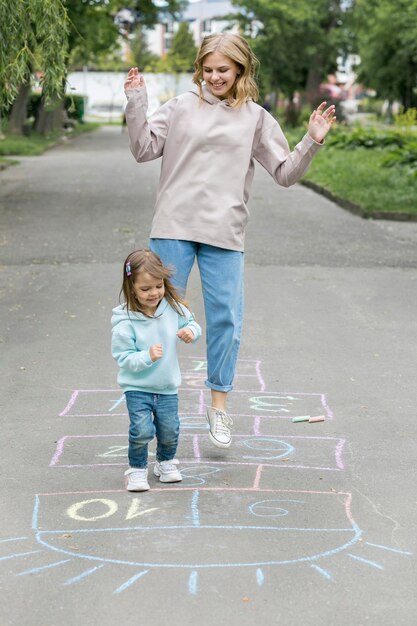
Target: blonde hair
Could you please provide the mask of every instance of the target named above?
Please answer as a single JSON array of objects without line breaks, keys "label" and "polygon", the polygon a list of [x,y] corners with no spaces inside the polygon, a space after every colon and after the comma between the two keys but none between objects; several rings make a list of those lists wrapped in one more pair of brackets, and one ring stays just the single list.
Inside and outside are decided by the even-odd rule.
[{"label": "blonde hair", "polygon": [[172,308],[179,314],[183,316],[184,312],[180,305],[188,306],[186,302],[172,284],[170,278],[175,271],[170,267],[164,266],[158,255],[148,249],[134,251],[128,255],[123,265],[123,278],[122,287],[120,291],[119,297],[124,296],[127,311],[139,312],[149,317],[142,308],[136,296],[133,288],[139,274],[145,272],[158,279],[163,281],[165,292],[164,296]]},{"label": "blonde hair", "polygon": [[229,58],[237,64],[240,72],[236,80],[228,100],[232,107],[238,107],[250,100],[258,101],[259,97],[259,91],[255,79],[255,73],[259,62],[244,38],[239,35],[227,33],[208,35],[203,39],[197,54],[195,62],[195,71],[193,77],[193,82],[198,86],[200,94],[200,98],[203,99],[203,92],[202,88],[203,76],[203,65],[205,57],[213,52],[217,52]]}]

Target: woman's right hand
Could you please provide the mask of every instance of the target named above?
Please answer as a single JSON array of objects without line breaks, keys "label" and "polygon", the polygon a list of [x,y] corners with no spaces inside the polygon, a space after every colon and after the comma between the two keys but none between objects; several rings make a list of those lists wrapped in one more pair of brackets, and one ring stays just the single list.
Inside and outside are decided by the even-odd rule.
[{"label": "woman's right hand", "polygon": [[131,68],[129,72],[126,80],[124,84],[124,89],[127,90],[137,88],[141,88],[145,86],[144,78],[139,72],[137,67]]}]

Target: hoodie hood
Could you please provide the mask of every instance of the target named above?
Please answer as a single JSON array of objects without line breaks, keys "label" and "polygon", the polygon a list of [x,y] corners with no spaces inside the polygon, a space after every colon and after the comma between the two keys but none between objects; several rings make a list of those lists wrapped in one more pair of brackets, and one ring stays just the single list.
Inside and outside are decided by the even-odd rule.
[{"label": "hoodie hood", "polygon": [[139,312],[128,311],[125,304],[119,305],[112,310],[111,325],[113,329],[116,325],[124,321],[136,322],[134,321],[148,322],[148,323],[161,316],[167,308],[168,304],[167,300],[163,297],[157,308],[153,319]]},{"label": "hoodie hood", "polygon": [[[209,104],[213,105],[221,103],[227,106],[231,106],[230,105],[227,99],[221,99],[214,95],[208,90],[207,86],[203,83],[202,87],[203,95],[203,100]],[[197,85],[190,90],[190,91],[198,97],[201,96]]]}]

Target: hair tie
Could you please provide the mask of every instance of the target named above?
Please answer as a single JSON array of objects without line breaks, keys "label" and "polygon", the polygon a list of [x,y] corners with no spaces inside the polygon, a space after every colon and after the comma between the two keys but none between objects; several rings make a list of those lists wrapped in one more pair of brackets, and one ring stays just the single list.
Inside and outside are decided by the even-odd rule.
[{"label": "hair tie", "polygon": [[126,274],[129,278],[132,275],[131,266],[130,262],[128,261],[126,264],[126,268],[125,266],[126,272]]}]

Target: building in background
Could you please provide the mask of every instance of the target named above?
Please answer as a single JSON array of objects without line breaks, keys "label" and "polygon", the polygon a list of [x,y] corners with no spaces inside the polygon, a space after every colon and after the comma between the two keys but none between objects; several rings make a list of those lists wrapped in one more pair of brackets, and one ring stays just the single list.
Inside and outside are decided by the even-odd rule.
[{"label": "building in background", "polygon": [[154,28],[146,30],[147,43],[150,51],[162,58],[168,52],[171,46],[173,36],[178,29],[180,22],[187,22],[192,33],[197,46],[199,46],[204,36],[214,33],[225,32],[238,32],[238,28],[237,23],[229,19],[234,15],[238,15],[240,11],[228,1],[222,0],[204,0],[190,3],[183,13],[180,21],[167,20],[165,22],[157,24]]}]

